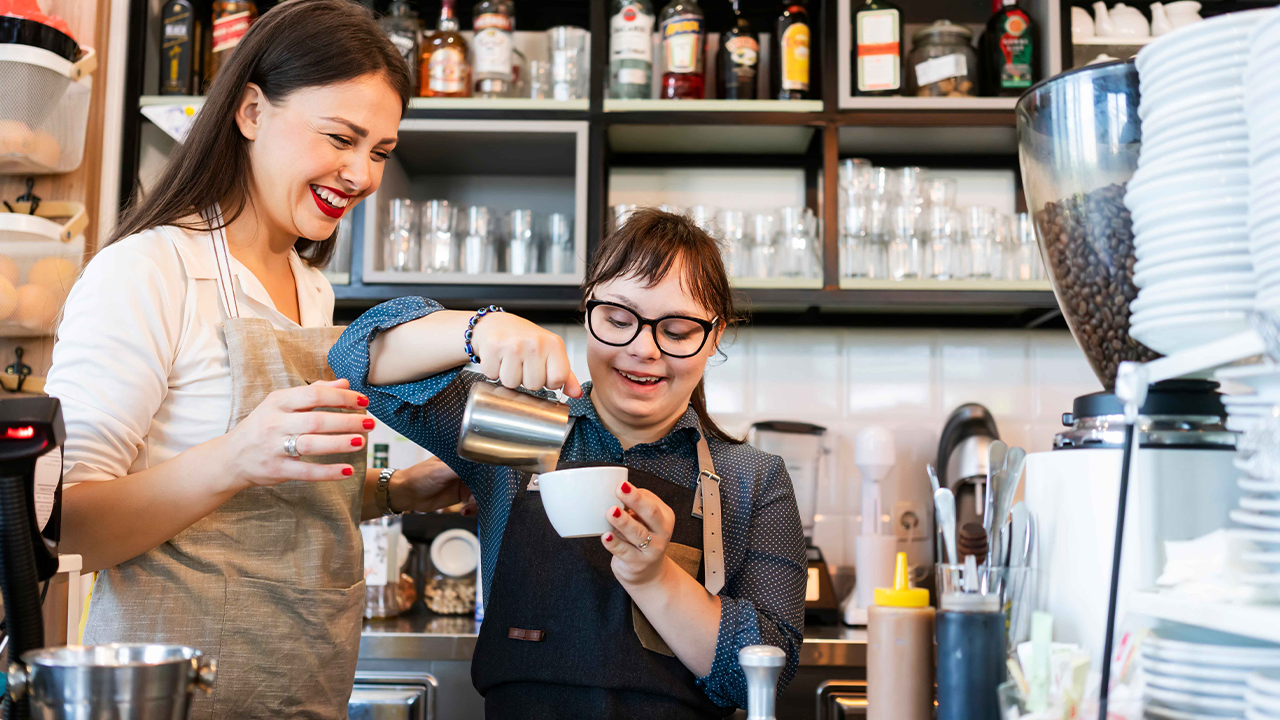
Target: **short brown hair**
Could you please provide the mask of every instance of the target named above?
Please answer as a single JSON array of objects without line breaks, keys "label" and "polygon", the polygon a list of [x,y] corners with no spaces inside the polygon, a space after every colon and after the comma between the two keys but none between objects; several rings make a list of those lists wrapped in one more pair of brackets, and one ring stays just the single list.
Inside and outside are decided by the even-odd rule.
[{"label": "short brown hair", "polygon": [[[582,288],[584,311],[586,301],[601,284],[622,277],[634,277],[652,286],[664,280],[677,260],[682,262],[683,271],[682,284],[701,306],[719,320],[720,329],[725,329],[740,323],[743,319],[736,307],[732,288],[723,262],[719,243],[688,218],[652,208],[640,208],[604,239],[591,260]],[[700,379],[690,401],[706,434],[728,443],[741,444],[743,440],[730,435],[717,425],[706,410],[704,380]]]}]

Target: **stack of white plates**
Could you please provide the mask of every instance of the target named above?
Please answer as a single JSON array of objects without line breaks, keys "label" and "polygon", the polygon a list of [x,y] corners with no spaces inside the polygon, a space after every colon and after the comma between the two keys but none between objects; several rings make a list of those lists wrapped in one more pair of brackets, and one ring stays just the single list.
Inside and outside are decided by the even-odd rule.
[{"label": "stack of white plates", "polygon": [[1141,290],[1131,308],[1131,335],[1152,349],[1168,353],[1224,337],[1247,328],[1246,313],[1252,309],[1257,288],[1253,278],[1247,215],[1250,183],[1248,130],[1245,114],[1245,72],[1249,58],[1250,32],[1260,19],[1256,11],[1224,15],[1184,27],[1150,42],[1137,56],[1143,138],[1139,166],[1128,185],[1125,200],[1133,220],[1136,263],[1134,281]]},{"label": "stack of white plates", "polygon": [[1245,716],[1246,720],[1280,720],[1280,671],[1272,670],[1251,673],[1246,680],[1246,707]]},{"label": "stack of white plates", "polygon": [[1142,645],[1142,667],[1145,679],[1144,702],[1146,717],[1174,720],[1193,720],[1231,718],[1244,718],[1247,706],[1246,695],[1249,690],[1246,681],[1254,671],[1280,668],[1280,649],[1241,639],[1241,645],[1212,644],[1151,636]]},{"label": "stack of white plates", "polygon": [[[1266,426],[1276,426],[1275,421],[1262,425],[1264,419],[1280,417],[1280,365],[1264,363],[1223,368],[1215,373],[1214,378],[1225,383],[1252,388],[1253,393],[1224,395],[1222,401],[1228,413],[1226,429],[1247,434],[1240,439],[1236,465],[1244,474],[1237,482],[1245,493],[1229,515],[1236,525],[1232,532],[1243,539],[1252,541],[1253,547],[1244,551],[1239,559],[1249,570],[1238,577],[1242,583],[1264,589],[1273,594],[1280,592],[1280,477],[1272,468],[1280,469],[1280,462],[1274,462],[1268,454],[1280,457],[1280,452],[1271,453]],[[1252,449],[1263,445],[1262,451]]]},{"label": "stack of white plates", "polygon": [[1276,69],[1280,61],[1280,13],[1270,12],[1266,20],[1258,24],[1252,36],[1246,73],[1245,112],[1249,136],[1250,187],[1249,238],[1258,290],[1256,304],[1258,310],[1280,310],[1280,74]]}]

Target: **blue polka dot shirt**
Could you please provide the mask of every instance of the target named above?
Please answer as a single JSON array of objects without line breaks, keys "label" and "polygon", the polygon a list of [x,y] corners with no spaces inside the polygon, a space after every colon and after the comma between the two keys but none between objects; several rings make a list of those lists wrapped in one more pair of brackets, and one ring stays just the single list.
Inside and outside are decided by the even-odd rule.
[{"label": "blue polka dot shirt", "polygon": [[[803,531],[791,482],[782,459],[743,444],[732,444],[708,437],[708,446],[720,481],[726,582],[721,592],[721,616],[715,657],[710,673],[697,681],[712,701],[722,706],[746,706],[746,682],[736,657],[742,647],[763,643],[781,648],[788,655],[779,686],[779,692],[795,676],[802,640],[807,569]],[[370,397],[369,412],[441,459],[463,479],[478,501],[484,595],[487,601],[498,553],[520,476],[509,468],[469,462],[457,456],[456,449],[465,402],[471,385],[482,377],[459,369],[411,383],[376,387],[368,384],[369,342],[380,332],[439,310],[441,305],[425,298],[403,297],[370,309],[347,328],[328,356],[337,377],[349,379],[352,388]],[[602,425],[590,400],[591,384],[585,383],[583,398],[569,399],[570,411],[577,420],[561,454],[565,460],[624,464],[690,488],[696,487],[698,468],[696,448],[700,425],[691,406],[664,439],[623,450],[618,439]]]}]

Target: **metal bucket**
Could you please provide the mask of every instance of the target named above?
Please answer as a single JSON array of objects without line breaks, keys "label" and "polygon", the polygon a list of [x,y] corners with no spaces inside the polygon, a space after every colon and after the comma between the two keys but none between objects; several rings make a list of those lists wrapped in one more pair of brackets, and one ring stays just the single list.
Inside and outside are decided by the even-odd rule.
[{"label": "metal bucket", "polygon": [[488,382],[476,382],[470,390],[464,412],[457,450],[460,457],[472,461],[509,467],[534,473],[550,472],[555,469],[569,429],[569,409],[567,404],[546,399]]},{"label": "metal bucket", "polygon": [[30,700],[30,717],[42,720],[183,720],[187,719],[192,693],[196,690],[211,691],[216,674],[216,660],[204,658],[199,650],[183,646],[151,644],[111,644],[95,646],[71,646],[34,650],[22,655],[25,674],[19,665],[9,671],[12,690],[16,694],[22,686]]}]

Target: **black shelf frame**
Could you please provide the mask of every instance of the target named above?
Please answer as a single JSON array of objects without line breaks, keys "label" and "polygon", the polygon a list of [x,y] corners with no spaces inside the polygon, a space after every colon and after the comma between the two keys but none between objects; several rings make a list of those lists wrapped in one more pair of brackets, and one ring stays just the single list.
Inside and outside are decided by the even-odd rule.
[{"label": "black shelf frame", "polygon": [[[608,217],[609,170],[613,167],[797,167],[805,170],[806,204],[823,219],[824,273],[821,289],[748,289],[740,291],[743,304],[753,311],[756,323],[922,326],[1063,327],[1052,291],[845,289],[839,288],[838,247],[838,163],[841,158],[839,132],[842,127],[917,127],[922,134],[935,127],[1014,127],[1013,111],[963,108],[942,110],[838,109],[836,0],[809,0],[815,28],[814,78],[823,106],[815,112],[681,110],[675,100],[670,110],[604,111],[608,64],[608,42],[591,43],[591,82],[587,110],[409,108],[405,118],[563,120],[588,122],[587,249],[592,253],[602,237]],[[552,286],[437,284],[433,285],[363,284],[362,230],[357,228],[353,242],[350,283],[333,287],[342,316],[392,298],[413,294],[429,296],[450,307],[469,308],[494,302],[530,313],[555,315],[575,312],[581,300],[577,287]],[[660,125],[691,129],[714,126],[813,128],[813,137],[804,150],[795,154],[614,152],[608,139],[611,127]],[[129,47],[121,173],[122,210],[137,192],[142,127],[145,121],[138,104],[145,91],[146,33],[152,28],[146,0],[130,0],[130,38]],[[1009,168],[1017,174],[1017,153],[976,155],[879,155],[869,151],[872,160],[888,164]],[[609,0],[580,0],[588,6],[589,28],[593,39],[608,38]]]}]

